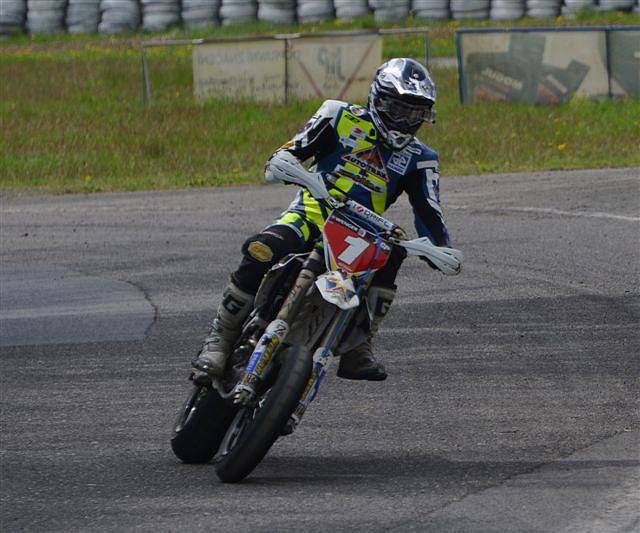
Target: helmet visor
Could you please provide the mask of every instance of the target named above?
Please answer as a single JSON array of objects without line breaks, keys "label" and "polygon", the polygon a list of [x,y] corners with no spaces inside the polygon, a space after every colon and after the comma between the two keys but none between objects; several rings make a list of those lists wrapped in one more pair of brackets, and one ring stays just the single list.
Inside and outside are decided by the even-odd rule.
[{"label": "helmet visor", "polygon": [[423,122],[428,122],[432,121],[435,114],[431,103],[417,104],[410,104],[396,98],[385,95],[379,95],[375,100],[374,104],[385,124],[390,129],[395,130],[405,133],[415,133],[419,128]]}]

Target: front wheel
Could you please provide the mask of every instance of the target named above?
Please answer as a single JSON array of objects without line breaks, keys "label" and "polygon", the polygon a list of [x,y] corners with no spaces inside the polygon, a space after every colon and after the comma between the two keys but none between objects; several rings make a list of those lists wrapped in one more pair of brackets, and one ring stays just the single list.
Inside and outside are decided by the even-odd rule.
[{"label": "front wheel", "polygon": [[194,464],[208,463],[215,454],[223,438],[237,411],[226,403],[215,389],[199,386],[194,386],[178,415],[174,426],[171,441],[171,446],[174,453],[183,463]]},{"label": "front wheel", "polygon": [[248,476],[260,462],[281,433],[290,416],[297,406],[311,374],[312,368],[312,358],[307,348],[291,347],[281,353],[281,367],[273,385],[263,396],[256,406],[243,408],[237,413],[226,434],[214,461],[217,475],[224,482],[238,482]]}]

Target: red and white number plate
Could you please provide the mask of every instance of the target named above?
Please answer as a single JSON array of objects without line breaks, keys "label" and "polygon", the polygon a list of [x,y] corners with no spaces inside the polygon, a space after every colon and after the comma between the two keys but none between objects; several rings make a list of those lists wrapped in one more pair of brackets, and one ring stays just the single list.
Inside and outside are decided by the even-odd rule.
[{"label": "red and white number plate", "polygon": [[378,245],[376,237],[367,231],[334,212],[327,220],[324,226],[323,235],[325,247],[325,255],[327,259],[327,268],[331,270],[341,269],[350,273],[357,274],[372,270],[377,270],[381,268],[387,263],[391,250],[390,246],[383,242]]}]

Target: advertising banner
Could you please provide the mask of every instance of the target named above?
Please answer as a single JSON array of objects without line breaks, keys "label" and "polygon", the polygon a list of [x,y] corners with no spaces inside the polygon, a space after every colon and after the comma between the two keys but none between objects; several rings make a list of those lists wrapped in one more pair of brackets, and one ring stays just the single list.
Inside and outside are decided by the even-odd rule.
[{"label": "advertising banner", "polygon": [[193,46],[194,93],[198,101],[213,97],[282,102],[291,99],[327,98],[344,99],[357,102],[366,100],[371,82],[376,70],[382,62],[382,38],[376,34],[343,36],[323,36],[303,38],[204,43]]},{"label": "advertising banner", "polygon": [[640,98],[640,27],[634,30],[630,29],[625,31],[612,31],[608,33],[608,52],[611,81],[611,91],[613,95],[626,95]]},{"label": "advertising banner", "polygon": [[290,41],[288,57],[289,62],[288,73],[289,84],[288,88],[290,97],[301,99],[312,98],[325,99],[329,98],[352,101],[365,101],[376,70],[382,62],[382,38],[377,35],[360,35],[362,36],[308,38]]},{"label": "advertising banner", "polygon": [[573,29],[568,28],[557,30],[461,30],[458,34],[458,46],[461,92],[462,103],[502,100],[549,104],[566,102],[575,96],[582,97],[604,97],[614,95],[638,96],[638,86],[640,78],[640,56],[638,32],[613,29],[591,28]]},{"label": "advertising banner", "polygon": [[194,94],[198,100],[214,97],[237,99],[248,99],[262,101],[282,101],[285,90],[285,42],[281,40],[267,39],[261,40],[201,44],[193,47]]}]

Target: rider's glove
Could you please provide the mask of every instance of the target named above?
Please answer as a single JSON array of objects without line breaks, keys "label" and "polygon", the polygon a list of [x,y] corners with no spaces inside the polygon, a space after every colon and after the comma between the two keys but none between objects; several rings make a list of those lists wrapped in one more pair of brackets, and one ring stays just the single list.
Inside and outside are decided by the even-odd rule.
[{"label": "rider's glove", "polygon": [[265,177],[267,181],[281,181],[285,183],[291,183],[303,186],[309,191],[312,196],[319,199],[328,198],[329,194],[325,184],[324,179],[321,173],[308,171],[295,156],[286,150],[278,150],[268,162],[265,168]]}]

